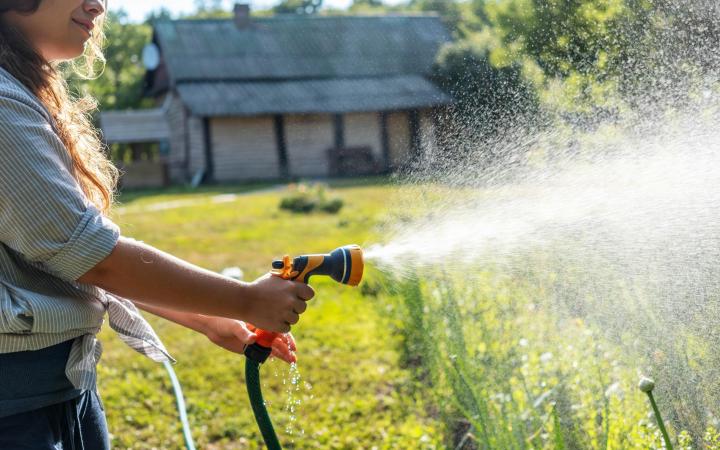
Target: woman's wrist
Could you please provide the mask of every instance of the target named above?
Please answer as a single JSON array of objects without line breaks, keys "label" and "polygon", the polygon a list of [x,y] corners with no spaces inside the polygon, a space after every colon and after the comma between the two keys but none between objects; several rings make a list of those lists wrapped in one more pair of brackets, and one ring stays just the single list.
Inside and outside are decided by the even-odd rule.
[{"label": "woman's wrist", "polygon": [[235,299],[236,302],[235,309],[238,313],[239,317],[237,317],[238,320],[242,320],[248,322],[252,322],[251,318],[256,314],[255,307],[258,301],[258,296],[257,287],[254,283],[242,281],[238,286],[238,291],[237,296]]}]

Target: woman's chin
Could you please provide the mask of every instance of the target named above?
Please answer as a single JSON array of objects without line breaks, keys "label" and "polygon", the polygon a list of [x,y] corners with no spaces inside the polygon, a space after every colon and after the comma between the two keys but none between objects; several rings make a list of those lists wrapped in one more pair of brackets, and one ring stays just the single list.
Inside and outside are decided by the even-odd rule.
[{"label": "woman's chin", "polygon": [[69,48],[63,49],[63,51],[55,53],[51,58],[48,58],[49,61],[54,62],[60,62],[69,61],[79,57],[84,54],[85,46],[83,43],[81,46],[73,46]]}]

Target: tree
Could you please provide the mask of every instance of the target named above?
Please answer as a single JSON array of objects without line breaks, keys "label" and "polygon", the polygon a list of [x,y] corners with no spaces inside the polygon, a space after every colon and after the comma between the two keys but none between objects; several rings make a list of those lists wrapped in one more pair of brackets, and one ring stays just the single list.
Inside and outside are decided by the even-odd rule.
[{"label": "tree", "polygon": [[353,0],[351,7],[361,7],[365,6],[372,7],[380,7],[384,6],[383,1],[381,0]]},{"label": "tree", "polygon": [[697,102],[686,94],[705,88],[703,84],[715,79],[720,67],[720,54],[717,50],[720,46],[720,5],[716,2],[706,2],[702,0],[691,0],[680,2],[668,0],[654,0],[650,2],[638,0],[626,0],[628,12],[624,17],[620,34],[623,38],[621,59],[614,61],[615,71],[622,78],[621,87],[626,98],[632,98],[638,104],[655,104],[666,103],[675,109],[682,101]]},{"label": "tree", "polygon": [[503,2],[492,2],[476,1],[477,8],[485,15],[506,46],[518,49],[534,58],[548,75],[555,77],[567,77],[576,73],[585,74],[596,73],[596,69],[601,68],[608,59],[616,58],[619,53],[617,34],[617,26],[619,21],[626,12],[622,1],[612,0],[510,0]]},{"label": "tree", "polygon": [[152,11],[146,15],[144,22],[148,24],[152,25],[159,21],[168,21],[174,19],[171,11],[165,7],[160,8]]},{"label": "tree", "polygon": [[284,0],[272,9],[276,13],[309,14],[314,14],[319,12],[323,4],[323,0]]},{"label": "tree", "polygon": [[222,0],[194,0],[195,8],[197,13],[201,13],[222,10],[223,8],[223,4]]},{"label": "tree", "polygon": [[454,107],[458,120],[471,128],[473,133],[481,137],[495,134],[522,118],[526,118],[536,111],[537,99],[533,86],[524,79],[519,64],[513,64],[503,67],[496,67],[491,63],[488,50],[471,42],[466,41],[455,43],[442,49],[434,70],[434,80],[455,99]]},{"label": "tree", "polygon": [[391,5],[386,4],[383,0],[353,0],[353,2],[345,13],[366,14],[378,14],[397,13],[409,10],[408,4],[402,3]]},{"label": "tree", "polygon": [[461,12],[460,7],[456,0],[410,0],[408,6],[412,9],[427,12],[435,12],[439,14],[446,27],[452,32],[457,31],[458,25],[461,20]]},{"label": "tree", "polygon": [[185,18],[200,19],[227,18],[232,17],[233,13],[225,8],[224,8],[222,0],[195,0],[195,11],[188,15],[184,16]]},{"label": "tree", "polygon": [[69,80],[70,88],[80,95],[89,94],[97,99],[101,110],[142,108],[140,107],[152,105],[152,101],[143,97],[143,78],[145,70],[141,63],[140,58],[143,48],[151,39],[151,27],[146,24],[135,24],[129,22],[127,13],[123,10],[115,11],[110,10],[108,14],[105,28],[106,40],[106,47],[104,51],[106,61],[105,70],[98,78],[91,80],[84,80],[75,75],[71,75]]}]

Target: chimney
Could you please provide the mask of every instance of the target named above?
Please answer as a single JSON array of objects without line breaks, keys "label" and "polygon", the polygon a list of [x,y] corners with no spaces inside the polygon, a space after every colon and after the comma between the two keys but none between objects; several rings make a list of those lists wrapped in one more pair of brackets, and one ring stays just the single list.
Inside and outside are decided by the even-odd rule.
[{"label": "chimney", "polygon": [[249,27],[251,22],[250,11],[250,5],[246,3],[236,3],[234,6],[234,19],[236,26],[240,29],[244,29]]}]

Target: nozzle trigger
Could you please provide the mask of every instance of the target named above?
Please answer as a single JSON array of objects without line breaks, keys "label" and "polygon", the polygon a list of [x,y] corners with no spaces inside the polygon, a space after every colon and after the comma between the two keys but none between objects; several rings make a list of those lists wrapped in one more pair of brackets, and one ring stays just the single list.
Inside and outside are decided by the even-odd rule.
[{"label": "nozzle trigger", "polygon": [[288,280],[293,278],[293,264],[291,259],[289,255],[285,255],[282,261],[273,261],[272,265],[273,269],[271,272],[273,275],[278,276],[284,279]]}]

